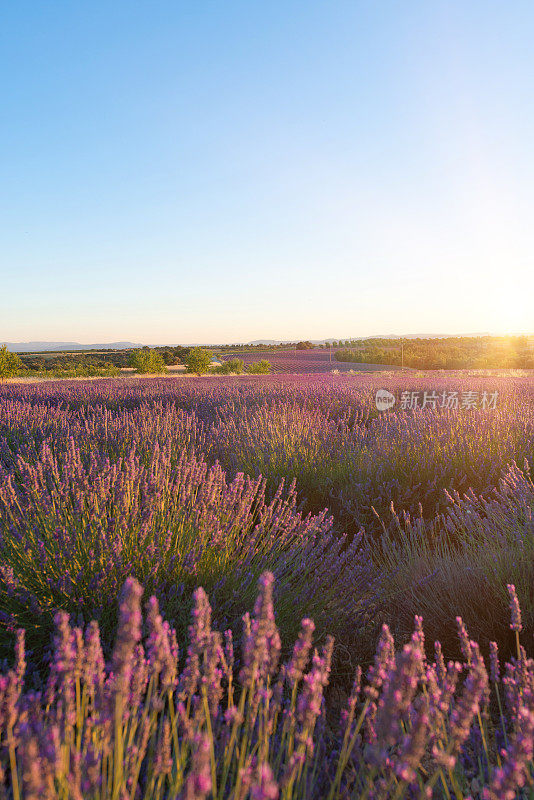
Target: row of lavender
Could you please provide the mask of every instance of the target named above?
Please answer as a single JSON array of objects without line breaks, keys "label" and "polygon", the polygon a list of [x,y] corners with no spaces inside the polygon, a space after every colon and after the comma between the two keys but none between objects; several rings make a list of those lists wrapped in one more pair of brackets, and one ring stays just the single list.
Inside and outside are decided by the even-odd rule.
[{"label": "row of lavender", "polygon": [[[496,409],[430,409],[381,414],[376,410],[372,377],[338,378],[324,379],[223,380],[74,383],[3,387],[0,402],[1,619],[5,627],[29,626],[37,646],[47,639],[54,609],[60,607],[100,621],[111,632],[115,597],[125,578],[132,573],[159,597],[181,631],[187,627],[187,599],[199,582],[213,595],[220,618],[230,622],[244,611],[261,570],[271,569],[277,577],[279,607],[289,636],[295,635],[295,607],[301,615],[313,615],[320,629],[330,626],[347,641],[347,672],[356,646],[361,657],[369,655],[377,612],[388,619],[394,605],[397,625],[407,630],[414,613],[422,609],[439,636],[443,620],[462,612],[482,641],[505,637],[504,607],[506,579],[516,581],[531,632],[529,520],[533,488],[527,473],[534,442],[534,390],[529,380],[437,379],[378,378],[397,394],[408,389],[501,391]],[[370,639],[351,641],[356,619],[363,629],[371,621]],[[449,602],[433,605],[437,584]]]},{"label": "row of lavender", "polygon": [[[263,377],[261,381],[235,380],[181,382],[177,380],[83,384],[4,387],[2,394],[2,416],[7,437],[30,441],[35,448],[49,435],[54,448],[72,436],[78,444],[91,438],[93,448],[111,450],[111,457],[129,453],[132,442],[148,451],[154,441],[177,452],[187,445],[188,451],[212,463],[217,459],[232,475],[240,471],[255,477],[262,475],[273,493],[282,478],[297,480],[297,488],[308,509],[317,512],[328,506],[345,528],[356,532],[363,524],[368,528],[377,525],[371,506],[383,517],[393,500],[395,506],[417,515],[420,503],[427,517],[449,505],[444,491],[472,489],[479,493],[497,485],[503,469],[514,460],[520,464],[532,455],[534,416],[534,380],[443,377],[362,377]],[[501,391],[496,408],[485,414],[482,408],[459,414],[454,408],[423,414],[406,411],[380,415],[375,408],[374,389],[385,383],[400,400],[403,390],[440,395],[458,389],[480,396]],[[17,442],[15,448],[19,454],[25,443]]]},{"label": "row of lavender", "polygon": [[290,657],[281,663],[281,641],[274,614],[272,573],[263,573],[253,615],[244,615],[241,654],[236,655],[231,629],[222,634],[212,628],[211,608],[203,588],[196,591],[188,649],[181,653],[175,631],[162,618],[155,596],[147,602],[144,645],[142,641],[141,587],[132,577],[125,582],[121,597],[118,629],[110,665],[106,666],[97,623],[72,628],[67,613],[57,612],[52,660],[43,689],[30,692],[24,685],[26,668],[23,630],[18,632],[14,668],[0,677],[0,794],[16,799],[147,798],[286,800],[449,797],[514,800],[526,785],[531,797],[534,732],[534,663],[520,643],[521,613],[513,585],[508,587],[517,652],[500,670],[498,647],[492,642],[489,673],[477,643],[470,639],[461,617],[457,621],[463,659],[446,663],[440,643],[435,642],[432,660],[426,656],[422,618],[417,616],[411,640],[398,651],[388,627],[384,624],[374,659],[364,680],[358,667],[348,699],[336,719],[327,716],[325,704],[334,644],[330,637],[319,650],[313,648],[314,622],[305,618]]}]

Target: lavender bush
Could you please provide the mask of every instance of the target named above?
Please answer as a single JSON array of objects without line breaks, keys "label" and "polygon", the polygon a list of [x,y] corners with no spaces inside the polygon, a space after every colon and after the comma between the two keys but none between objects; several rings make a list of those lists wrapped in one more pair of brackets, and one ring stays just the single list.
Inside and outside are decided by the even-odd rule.
[{"label": "lavender bush", "polygon": [[148,599],[144,624],[141,611],[142,587],[131,577],[124,583],[119,606],[119,620],[112,657],[106,665],[97,622],[74,628],[65,612],[56,613],[52,661],[44,683],[34,691],[25,687],[24,630],[18,630],[14,667],[0,678],[0,791],[4,797],[32,798],[239,798],[255,800],[334,798],[483,798],[487,800],[513,800],[525,788],[531,797],[534,731],[534,663],[520,643],[521,615],[513,585],[508,586],[516,655],[501,665],[496,644],[492,646],[489,671],[476,642],[470,639],[462,619],[458,619],[463,659],[446,663],[437,641],[429,658],[420,616],[409,642],[397,650],[387,625],[383,627],[376,653],[363,681],[359,667],[341,713],[330,713],[327,692],[334,643],[329,638],[318,651],[313,645],[314,622],[305,618],[289,659],[281,662],[281,643],[273,606],[273,574],[266,572],[260,578],[260,590],[252,614],[244,614],[241,648],[235,648],[232,632],[212,628],[210,603],[204,589],[196,589],[187,649],[180,650],[175,631],[163,620],[155,596]]},{"label": "lavender bush", "polygon": [[344,585],[356,590],[365,583],[367,571],[360,537],[348,544],[332,530],[332,519],[325,514],[304,516],[297,510],[294,484],[286,489],[283,480],[268,503],[263,478],[251,479],[239,473],[230,483],[219,465],[210,466],[183,453],[177,462],[169,450],[162,451],[156,441],[149,468],[133,444],[127,459],[111,462],[108,456],[91,451],[89,455],[70,438],[67,450],[54,454],[44,442],[34,463],[18,455],[11,471],[0,472],[0,506],[4,510],[5,528],[0,544],[0,618],[10,629],[21,623],[44,629],[58,607],[79,613],[82,619],[98,618],[108,631],[117,593],[129,573],[143,580],[150,592],[155,592],[169,614],[184,618],[193,588],[200,580],[216,598],[219,613],[231,621],[253,595],[257,578],[267,565],[278,577],[281,595],[291,604],[286,610],[287,625],[295,627],[294,605],[322,619],[326,615],[358,616],[358,593],[341,600],[340,587]]},{"label": "lavender bush", "polygon": [[498,486],[485,496],[478,496],[472,490],[463,495],[455,493],[449,496],[450,504],[447,512],[430,521],[392,512],[393,527],[398,533],[397,538],[388,531],[384,534],[379,552],[375,550],[375,564],[380,575],[375,588],[384,617],[391,621],[400,635],[407,631],[415,612],[423,613],[432,636],[443,636],[450,616],[463,615],[477,639],[487,645],[490,640],[495,639],[511,650],[515,645],[510,636],[506,620],[507,598],[506,583],[513,582],[523,603],[526,630],[531,637],[534,633],[534,606],[531,599],[534,580],[534,488],[528,463],[524,462],[521,469],[513,462],[504,473]]}]

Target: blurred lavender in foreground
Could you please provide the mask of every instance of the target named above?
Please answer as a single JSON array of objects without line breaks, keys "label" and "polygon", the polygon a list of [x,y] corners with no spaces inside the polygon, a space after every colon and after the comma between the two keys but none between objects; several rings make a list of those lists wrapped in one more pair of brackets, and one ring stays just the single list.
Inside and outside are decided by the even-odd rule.
[{"label": "blurred lavender in foreground", "polygon": [[[173,629],[161,618],[155,597],[148,600],[146,644],[141,644],[141,586],[129,577],[120,598],[118,630],[111,663],[103,666],[97,625],[93,621],[84,632],[72,626],[66,614],[58,613],[48,682],[44,693],[24,689],[24,635],[17,635],[15,668],[0,677],[0,796],[28,800],[40,798],[161,798],[250,800],[307,799],[448,797],[511,800],[532,780],[534,728],[534,663],[521,648],[521,657],[505,664],[503,681],[495,665],[498,654],[492,646],[492,690],[508,697],[507,715],[493,709],[486,667],[476,642],[471,641],[467,661],[445,665],[437,642],[435,662],[427,662],[421,618],[416,619],[412,640],[396,653],[390,632],[385,626],[362,693],[360,668],[341,716],[341,725],[333,724],[326,695],[333,641],[312,652],[313,623],[306,618],[288,663],[279,664],[280,642],[272,604],[273,574],[263,573],[253,613],[244,617],[242,653],[234,671],[231,638],[211,629],[211,608],[204,590],[196,590],[189,642],[180,661]],[[499,745],[499,731],[504,731],[507,744]]]}]

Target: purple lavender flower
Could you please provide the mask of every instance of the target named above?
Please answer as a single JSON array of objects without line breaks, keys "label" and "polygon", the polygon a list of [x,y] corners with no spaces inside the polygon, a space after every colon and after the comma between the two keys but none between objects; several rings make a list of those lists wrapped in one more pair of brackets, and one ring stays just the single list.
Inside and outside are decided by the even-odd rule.
[{"label": "purple lavender flower", "polygon": [[27,800],[40,800],[44,797],[51,797],[51,792],[53,788],[47,780],[47,777],[43,769],[41,757],[37,740],[28,725],[24,725],[21,730],[22,748],[22,781],[24,797]]},{"label": "purple lavender flower", "polygon": [[343,736],[348,728],[350,734],[350,727],[354,718],[355,710],[360,696],[361,686],[362,670],[360,666],[357,667],[350,695],[349,696],[346,709],[343,709],[341,713],[341,729]]},{"label": "purple lavender flower", "polygon": [[209,644],[211,637],[211,607],[204,589],[200,588],[194,592],[194,606],[192,614],[193,621],[189,628],[190,643],[187,651],[185,668],[180,677],[179,687],[181,697],[192,697],[197,690],[201,676],[200,668],[201,660]]},{"label": "purple lavender flower", "polygon": [[15,650],[15,673],[22,688],[26,668],[25,653],[25,633],[24,629],[18,629],[16,633]]},{"label": "purple lavender flower", "polygon": [[272,771],[269,765],[266,763],[260,765],[257,769],[255,778],[254,778],[250,788],[250,796],[251,800],[276,800],[279,796],[279,790],[277,782],[274,779]]},{"label": "purple lavender flower", "polygon": [[302,678],[305,669],[307,665],[312,644],[313,634],[315,626],[312,620],[306,618],[301,621],[301,630],[294,646],[292,656],[286,670],[287,677],[291,685],[297,684]]},{"label": "purple lavender flower", "polygon": [[139,583],[131,577],[126,580],[123,588],[120,601],[118,630],[113,655],[113,666],[116,684],[116,691],[126,700],[132,669],[135,648],[141,637],[141,618],[140,602],[143,590]]},{"label": "purple lavender flower", "polygon": [[161,684],[164,691],[174,688],[176,677],[176,661],[174,655],[168,623],[164,623],[159,612],[159,606],[156,597],[151,597],[147,604],[147,620],[149,632],[147,647],[149,666],[155,677],[161,676]]},{"label": "purple lavender flower", "polygon": [[524,786],[534,751],[534,712],[522,705],[515,720],[516,726],[513,739],[503,754],[503,766],[495,769],[490,785],[484,789],[484,800],[514,800],[517,796],[517,790]]},{"label": "purple lavender flower", "polygon": [[313,744],[310,737],[312,733],[318,717],[321,712],[324,689],[327,685],[330,671],[333,646],[333,637],[328,637],[321,656],[315,652],[313,657],[311,671],[303,678],[303,687],[297,703],[297,718],[300,724],[300,737],[308,751],[313,750]]},{"label": "purple lavender flower", "polygon": [[515,586],[512,584],[508,584],[507,587],[510,599],[510,605],[511,619],[510,628],[519,634],[522,630],[522,623],[521,612],[516,592]]},{"label": "purple lavender flower", "polygon": [[46,692],[48,705],[55,704],[57,715],[57,721],[70,726],[74,724],[76,715],[74,686],[76,662],[76,652],[74,635],[69,623],[69,615],[64,612],[58,612],[55,616],[56,632],[54,636],[54,654]]},{"label": "purple lavender flower", "polygon": [[386,758],[388,749],[399,741],[402,722],[408,711],[418,686],[423,662],[423,658],[419,642],[412,643],[404,646],[402,651],[397,655],[395,663],[389,669],[385,677],[383,691],[378,704],[376,719],[376,731],[377,745],[374,751],[374,756],[379,761]]},{"label": "purple lavender flower", "polygon": [[458,615],[456,619],[461,650],[467,664],[469,665],[471,662],[472,653],[471,648],[471,644],[467,630],[462,618]]},{"label": "purple lavender flower", "polygon": [[499,683],[500,677],[500,669],[498,653],[498,646],[496,642],[492,641],[490,643],[490,672],[491,682],[495,684]]},{"label": "purple lavender flower", "polygon": [[234,666],[234,655],[233,634],[231,630],[226,630],[224,633],[225,644],[224,647],[224,661],[226,677],[229,679],[232,674]]},{"label": "purple lavender flower", "polygon": [[450,722],[450,740],[449,755],[453,757],[457,755],[462,745],[467,738],[473,718],[479,710],[488,685],[488,675],[477,644],[470,640],[469,645],[472,656],[472,663],[467,677],[464,684],[462,693],[451,715]]},{"label": "purple lavender flower", "polygon": [[97,621],[91,621],[87,627],[85,635],[85,656],[82,671],[83,680],[90,694],[94,696],[95,692],[101,692],[104,686],[105,674],[105,670],[104,657],[101,644],[99,627]]},{"label": "purple lavender flower", "polygon": [[154,774],[157,776],[169,775],[172,769],[173,762],[171,754],[171,734],[170,723],[167,718],[164,723],[161,735],[158,742],[154,764]]},{"label": "purple lavender flower", "polygon": [[210,746],[208,736],[201,734],[196,734],[192,743],[192,760],[189,774],[186,780],[185,789],[183,795],[183,800],[205,800],[212,787],[210,768]]},{"label": "purple lavender flower", "polygon": [[434,644],[435,658],[435,662],[437,678],[440,684],[443,685],[446,675],[446,667],[441,644],[438,640]]},{"label": "purple lavender flower", "polygon": [[414,721],[410,733],[405,735],[402,745],[400,753],[396,760],[395,772],[400,779],[409,783],[415,780],[417,770],[425,753],[426,749],[429,729],[429,715],[428,711],[429,703],[427,698],[422,696],[419,701],[419,707]]},{"label": "purple lavender flower", "polygon": [[367,678],[368,684],[363,691],[369,700],[377,700],[379,691],[386,677],[388,669],[394,664],[394,643],[388,626],[385,623],[382,628],[373,664],[369,669]]},{"label": "purple lavender flower", "polygon": [[264,572],[260,579],[260,591],[254,607],[254,616],[252,620],[245,623],[245,632],[243,646],[243,665],[240,675],[240,679],[244,686],[249,686],[258,680],[263,681],[277,669],[280,652],[280,640],[278,630],[275,623],[272,596],[274,577],[272,573]]}]

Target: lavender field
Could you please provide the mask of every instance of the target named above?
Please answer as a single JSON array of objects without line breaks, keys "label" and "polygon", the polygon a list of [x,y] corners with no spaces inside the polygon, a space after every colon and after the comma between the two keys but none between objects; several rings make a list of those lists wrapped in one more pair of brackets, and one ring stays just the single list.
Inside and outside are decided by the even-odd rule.
[{"label": "lavender field", "polygon": [[[15,798],[300,798],[533,798],[534,670],[532,639],[534,632],[534,381],[532,376],[370,373],[275,375],[252,378],[73,381],[0,386],[0,700],[0,795]],[[376,389],[388,389],[397,399],[391,411],[376,410]]]},{"label": "lavender field", "polygon": [[[235,357],[242,359],[246,366],[250,365],[260,358],[266,358],[271,365],[271,371],[276,374],[326,374],[335,369],[341,372],[360,371],[367,372],[384,371],[384,365],[349,362],[340,362],[335,359],[335,351],[331,353],[329,349],[314,349],[309,351],[285,350],[270,352],[249,352],[221,353],[219,357],[223,362]],[[392,366],[387,369],[396,370],[401,368]]]}]

